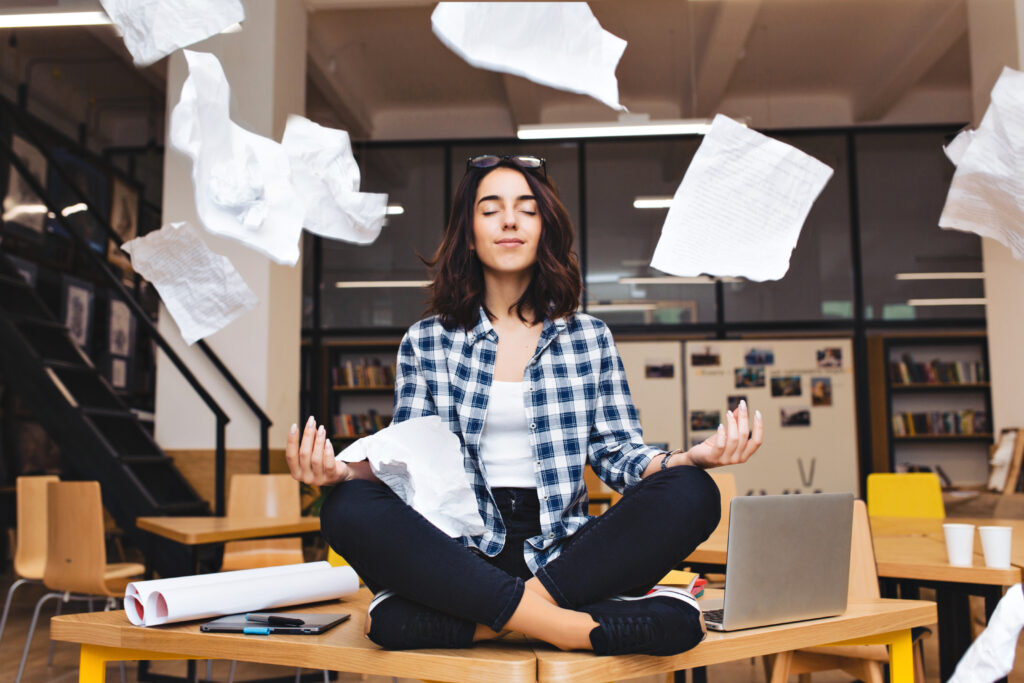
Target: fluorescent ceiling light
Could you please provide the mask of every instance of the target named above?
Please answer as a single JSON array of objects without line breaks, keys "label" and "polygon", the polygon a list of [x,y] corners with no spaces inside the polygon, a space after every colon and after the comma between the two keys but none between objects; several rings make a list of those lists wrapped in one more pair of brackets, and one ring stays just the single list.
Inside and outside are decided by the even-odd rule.
[{"label": "fluorescent ceiling light", "polygon": [[634,311],[652,311],[658,309],[658,305],[654,303],[613,303],[599,304],[587,304],[587,311],[617,311],[621,312]]},{"label": "fluorescent ceiling light", "polygon": [[80,11],[78,12],[36,12],[12,14],[0,14],[0,28],[58,27],[67,26],[110,25],[111,21],[104,11]]},{"label": "fluorescent ceiling light", "polygon": [[713,284],[719,280],[723,282],[741,282],[741,278],[729,277],[722,277],[718,278],[710,276],[680,277],[671,276],[660,276],[656,277],[624,277],[618,279],[618,284],[638,284],[643,285],[666,284]]},{"label": "fluorescent ceiling light", "polygon": [[84,203],[78,203],[64,207],[61,211],[62,216],[66,217],[87,210],[88,206]]},{"label": "fluorescent ceiling light", "polygon": [[935,272],[933,273],[898,273],[894,276],[896,280],[945,280],[968,279],[984,279],[984,273],[968,272]]},{"label": "fluorescent ceiling light", "polygon": [[386,215],[401,215],[405,213],[404,206],[398,203],[391,204],[387,204],[386,211]]},{"label": "fluorescent ceiling light", "polygon": [[637,209],[657,209],[670,208],[672,204],[673,196],[637,196],[634,200],[633,207]]},{"label": "fluorescent ceiling light", "polygon": [[407,281],[397,280],[395,281],[337,281],[334,287],[343,289],[380,288],[413,288],[426,287],[433,282],[429,280],[409,280]]},{"label": "fluorescent ceiling light", "polygon": [[928,306],[981,305],[986,305],[986,298],[936,298],[934,299],[911,299],[907,301],[907,305],[912,306]]},{"label": "fluorescent ceiling light", "polygon": [[710,130],[711,121],[706,119],[679,119],[671,120],[555,124],[527,124],[518,126],[517,135],[519,139],[582,138],[595,137],[687,135],[704,135]]}]

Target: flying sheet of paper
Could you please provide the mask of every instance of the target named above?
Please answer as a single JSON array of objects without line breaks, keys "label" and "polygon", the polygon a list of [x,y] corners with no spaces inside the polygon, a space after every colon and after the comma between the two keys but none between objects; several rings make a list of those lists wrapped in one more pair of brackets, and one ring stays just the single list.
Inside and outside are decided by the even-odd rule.
[{"label": "flying sheet of paper", "polygon": [[1024,260],[1024,73],[1005,66],[991,93],[991,102],[981,122],[963,153],[955,171],[939,223],[940,227],[970,232],[997,240],[1011,249],[1015,259]]},{"label": "flying sheet of paper", "polygon": [[284,265],[294,265],[299,257],[299,242],[303,217],[300,201],[291,183],[288,156],[281,144],[248,131],[231,121],[229,115],[230,89],[221,65],[214,55],[185,50],[190,73],[183,86],[180,100],[171,114],[170,139],[172,146],[190,157],[193,162],[192,172],[197,212],[204,227],[211,232],[235,239]]},{"label": "flying sheet of paper", "polygon": [[459,440],[441,421],[440,416],[433,415],[407,420],[390,426],[376,433],[358,440],[335,457],[348,462],[368,460],[375,475],[391,488],[400,498],[442,531],[452,537],[481,535],[486,530],[479,512],[475,495],[464,467],[464,460]]},{"label": "flying sheet of paper", "polygon": [[1017,644],[1024,622],[1024,594],[1019,583],[1011,587],[999,602],[985,629],[974,641],[962,657],[948,683],[992,683],[1007,676],[1013,668]]},{"label": "flying sheet of paper", "polygon": [[440,2],[431,17],[434,34],[450,49],[474,67],[517,75],[546,86],[591,96],[616,110],[626,110],[620,103],[615,70],[627,42],[602,29],[586,2]]},{"label": "flying sheet of paper", "polygon": [[239,0],[123,0],[99,0],[113,23],[122,33],[125,45],[137,66],[148,66],[178,49],[195,43],[217,34],[227,28],[244,20],[244,10]]},{"label": "flying sheet of paper", "polygon": [[373,242],[379,234],[385,220],[388,194],[359,192],[360,172],[353,155],[348,132],[323,127],[301,116],[293,115],[288,118],[282,142],[291,164],[291,182],[303,204],[305,217],[303,227],[309,231],[327,238],[362,244]]},{"label": "flying sheet of paper", "polygon": [[673,198],[650,266],[676,276],[716,275],[745,277],[757,281],[781,279],[787,272],[791,254],[809,210],[833,172],[831,168],[796,148],[749,129],[723,115],[718,115],[701,144]]},{"label": "flying sheet of paper", "polygon": [[969,129],[965,129],[960,131],[950,143],[943,148],[944,152],[949,159],[955,166],[959,165],[964,153],[971,143],[974,135],[974,130]]},{"label": "flying sheet of paper", "polygon": [[178,326],[185,341],[190,345],[224,327],[246,311],[256,307],[258,300],[228,259],[211,251],[206,245],[197,229],[187,222],[167,224],[159,230],[125,243],[121,248],[131,255],[132,266],[139,274],[155,286],[168,310]]}]

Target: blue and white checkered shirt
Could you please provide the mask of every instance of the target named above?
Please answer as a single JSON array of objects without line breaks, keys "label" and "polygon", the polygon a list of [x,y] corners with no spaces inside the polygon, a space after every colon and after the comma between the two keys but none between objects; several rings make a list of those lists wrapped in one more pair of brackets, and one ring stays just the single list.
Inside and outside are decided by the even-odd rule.
[{"label": "blue and white checkered shirt", "polygon": [[[568,318],[545,319],[538,346],[524,373],[524,401],[535,465],[535,478],[540,506],[541,535],[530,538],[523,548],[526,561],[532,572],[558,557],[562,543],[588,521],[584,468],[588,460],[600,478],[619,491],[638,483],[651,458],[662,451],[644,444],[637,413],[632,403],[622,363],[609,330],[603,322],[583,313]],[[493,557],[504,548],[506,529],[491,495],[481,461],[480,446],[495,365],[498,337],[482,307],[478,323],[471,329],[445,329],[436,316],[419,321],[408,330],[399,348],[396,378],[394,422],[437,414],[461,440],[466,471],[470,476],[486,531],[482,535],[462,539],[463,543]]]}]

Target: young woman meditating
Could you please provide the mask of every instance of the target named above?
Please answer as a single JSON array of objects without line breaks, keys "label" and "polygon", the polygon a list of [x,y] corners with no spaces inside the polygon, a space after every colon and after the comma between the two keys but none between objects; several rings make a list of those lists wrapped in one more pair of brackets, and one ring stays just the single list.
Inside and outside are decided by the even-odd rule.
[{"label": "young woman meditating", "polygon": [[[285,453],[294,478],[310,484],[337,484],[321,510],[322,532],[329,545],[345,557],[374,593],[367,617],[367,637],[386,649],[464,647],[512,629],[564,649],[592,650],[598,654],[676,654],[701,642],[705,632],[697,602],[684,590],[652,587],[709,536],[719,521],[721,499],[705,468],[745,462],[763,442],[763,419],[741,403],[711,438],[689,450],[668,453],[644,444],[619,355],[607,326],[596,318],[577,312],[582,287],[570,218],[547,175],[543,158],[487,155],[472,157],[455,194],[450,220],[434,260],[429,317],[411,326],[400,344],[396,377],[394,422],[436,414],[458,438],[486,532],[456,540],[441,532],[374,477],[367,462],[337,462],[325,430],[310,419],[302,430],[292,427]],[[588,518],[584,468],[588,463],[604,481],[625,495],[601,517]]]}]

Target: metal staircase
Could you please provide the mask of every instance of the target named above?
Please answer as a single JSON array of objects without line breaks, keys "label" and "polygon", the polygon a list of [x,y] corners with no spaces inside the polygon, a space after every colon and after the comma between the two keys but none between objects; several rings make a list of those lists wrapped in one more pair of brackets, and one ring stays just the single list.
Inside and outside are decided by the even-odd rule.
[{"label": "metal staircase", "polygon": [[153,515],[207,515],[211,512],[207,503],[194,490],[143,427],[133,412],[124,404],[33,289],[18,272],[11,262],[0,252],[0,368],[6,380],[61,449],[64,464],[75,477],[100,481],[104,504],[126,535],[144,551],[153,569],[163,577],[192,573],[191,560],[186,548],[135,529],[135,517]]}]

